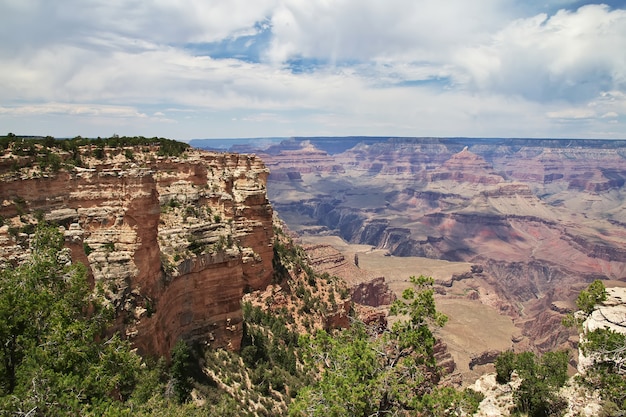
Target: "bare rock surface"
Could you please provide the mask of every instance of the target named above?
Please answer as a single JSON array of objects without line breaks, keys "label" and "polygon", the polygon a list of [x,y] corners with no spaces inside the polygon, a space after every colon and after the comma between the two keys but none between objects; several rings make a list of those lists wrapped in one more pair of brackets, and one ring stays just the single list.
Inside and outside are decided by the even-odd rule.
[{"label": "bare rock surface", "polygon": [[598,328],[608,328],[616,332],[622,333],[626,333],[626,288],[606,288],[607,299],[599,305],[595,309],[586,321],[584,326],[586,331],[592,331]]},{"label": "bare rock surface", "polygon": [[351,294],[352,301],[364,305],[375,307],[389,305],[396,299],[396,295],[389,287],[385,281],[385,276],[376,276],[366,269],[362,269],[357,265],[360,254],[356,253],[350,260],[341,252],[330,245],[326,244],[305,244],[303,247],[309,259],[309,263],[317,273],[340,277],[347,284]]},{"label": "bare rock surface", "polygon": [[[273,211],[266,196],[267,168],[257,156],[189,150],[179,157],[158,156],[158,146],[141,147],[103,148],[103,158],[92,157],[89,149],[83,149],[83,167],[66,165],[57,172],[49,173],[40,170],[36,163],[16,171],[0,162],[0,214],[8,225],[0,229],[0,257],[10,264],[18,262],[27,252],[28,233],[16,234],[14,230],[26,230],[34,224],[37,213],[62,227],[74,260],[86,264],[93,282],[103,287],[106,298],[118,312],[117,324],[142,352],[165,356],[180,338],[235,349],[239,347],[242,331],[241,297],[246,290],[264,288],[271,280],[272,271]],[[124,156],[131,152],[132,160]]]},{"label": "bare rock surface", "polygon": [[[483,394],[484,398],[480,403],[478,412],[473,416],[478,417],[489,417],[510,416],[515,404],[513,394],[514,390],[520,385],[521,379],[514,373],[511,382],[504,384],[496,383],[496,373],[489,373],[480,377],[476,381],[470,388]],[[558,394],[567,400],[568,404],[563,417],[594,417],[599,415],[602,409],[600,400],[596,394],[580,386],[571,378],[565,386],[560,389]]]},{"label": "bare rock surface", "polygon": [[489,350],[481,353],[472,355],[470,359],[469,367],[471,371],[475,366],[480,365],[484,365],[494,363],[498,356],[500,355],[501,351],[495,350]]},{"label": "bare rock surface", "polygon": [[[622,287],[617,288],[613,287],[606,289],[607,295],[607,299],[595,308],[591,314],[586,319],[583,324],[583,332],[580,337],[583,341],[586,334],[597,329],[602,329],[606,328],[618,333],[626,334],[626,288]],[[582,350],[579,350],[578,361],[578,371],[583,374],[589,366],[593,365],[595,358],[586,356]]]}]

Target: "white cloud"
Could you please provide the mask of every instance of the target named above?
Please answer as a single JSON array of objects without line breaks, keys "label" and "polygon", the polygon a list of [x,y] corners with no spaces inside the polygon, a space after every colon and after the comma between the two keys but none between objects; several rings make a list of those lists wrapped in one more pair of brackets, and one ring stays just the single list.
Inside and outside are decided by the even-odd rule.
[{"label": "white cloud", "polygon": [[[118,40],[123,39],[130,48],[135,41],[164,44],[182,44],[192,42],[210,42],[251,32],[255,23],[264,19],[277,4],[279,0],[210,0],[166,0],[144,1],[102,0],[62,0],[51,2],[47,0],[13,0],[0,4],[0,16],[5,16],[2,20],[3,26],[0,31],[4,39],[10,39],[14,47],[46,45],[61,41],[65,43],[90,45],[90,38],[106,39],[113,33]],[[109,46],[115,46],[117,42],[112,42]]]},{"label": "white cloud", "polygon": [[589,5],[572,12],[561,10],[553,16],[542,14],[529,18],[516,20],[493,36],[492,41],[488,44],[459,51],[456,61],[459,66],[467,69],[476,88],[507,94],[519,95],[536,101],[567,100],[571,102],[579,102],[593,99],[604,91],[626,89],[626,54],[620,52],[626,50],[626,10],[610,10],[607,6]]},{"label": "white cloud", "polygon": [[[556,5],[570,5],[569,0],[538,2],[522,4],[511,0],[451,0],[445,3],[433,0],[334,0],[305,1],[293,0],[187,0],[183,1],[59,0],[6,0],[0,6],[0,58],[0,116],[4,125],[18,132],[41,122],[41,129],[57,129],[75,122],[76,127],[100,134],[103,126],[112,131],[183,138],[214,136],[264,136],[333,134],[507,136],[588,136],[600,131],[607,137],[624,136],[626,74],[626,36],[626,10],[590,5],[574,11],[551,12]],[[246,35],[249,46],[260,49],[260,61],[240,59],[239,55],[214,58],[196,53],[187,43],[225,41]],[[287,65],[289,58],[311,59],[316,64],[306,69]],[[254,39],[259,21],[271,32],[269,39]],[[579,121],[573,130],[563,120]]]},{"label": "white cloud", "polygon": [[36,116],[39,115],[60,114],[82,116],[99,116],[129,118],[144,118],[148,116],[134,108],[126,106],[116,106],[76,104],[60,103],[46,103],[46,104],[9,107],[0,107],[0,115],[14,115],[19,116],[32,115]]},{"label": "white cloud", "polygon": [[439,60],[451,48],[460,43],[469,43],[484,38],[489,31],[499,27],[509,1],[479,0],[472,2],[457,0],[443,2],[432,0],[390,0],[383,3],[376,1],[352,0],[305,2],[297,0],[287,0],[271,14],[274,37],[271,49],[267,52],[272,60],[280,62],[294,56],[323,59],[333,62],[345,60],[371,60],[395,58],[412,61]]},{"label": "white cloud", "polygon": [[571,108],[569,109],[564,109],[556,111],[548,112],[547,116],[552,119],[590,119],[598,116],[596,114],[592,109]]}]

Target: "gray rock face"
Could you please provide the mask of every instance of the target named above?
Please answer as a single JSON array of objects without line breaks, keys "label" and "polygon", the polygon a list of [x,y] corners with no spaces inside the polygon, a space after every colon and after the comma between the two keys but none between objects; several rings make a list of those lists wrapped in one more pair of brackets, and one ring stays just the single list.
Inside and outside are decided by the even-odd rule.
[{"label": "gray rock face", "polygon": [[[607,288],[607,300],[596,308],[583,324],[583,333],[580,337],[582,342],[586,334],[597,329],[607,328],[620,333],[626,334],[626,288]],[[594,356],[588,357],[579,349],[579,354],[578,371],[583,374],[594,362],[596,358]]]}]

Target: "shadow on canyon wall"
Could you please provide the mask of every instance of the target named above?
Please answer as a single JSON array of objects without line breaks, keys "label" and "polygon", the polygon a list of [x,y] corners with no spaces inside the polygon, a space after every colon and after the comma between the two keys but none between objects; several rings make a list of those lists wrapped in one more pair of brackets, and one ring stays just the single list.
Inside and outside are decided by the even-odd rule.
[{"label": "shadow on canyon wall", "polygon": [[401,257],[419,257],[471,263],[480,267],[481,274],[471,274],[465,278],[494,289],[498,297],[497,301],[485,300],[513,319],[523,331],[533,349],[544,350],[575,343],[570,332],[561,328],[560,317],[572,308],[575,296],[594,279],[626,281],[626,141],[529,139],[413,138],[389,138],[351,137],[347,138],[293,138],[255,149],[254,142],[239,146],[237,150],[257,153],[270,170],[268,196],[275,210],[292,230],[304,236],[336,235],[350,243],[367,245]]}]

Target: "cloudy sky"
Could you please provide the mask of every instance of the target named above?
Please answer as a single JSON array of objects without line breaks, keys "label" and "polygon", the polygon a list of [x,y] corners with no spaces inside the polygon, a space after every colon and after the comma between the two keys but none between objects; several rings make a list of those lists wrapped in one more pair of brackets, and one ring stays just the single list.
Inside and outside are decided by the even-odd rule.
[{"label": "cloudy sky", "polygon": [[129,135],[162,136],[176,139],[331,135],[626,138],[626,1],[589,2],[566,0],[85,0],[0,0],[0,133],[51,135],[56,137]]}]

